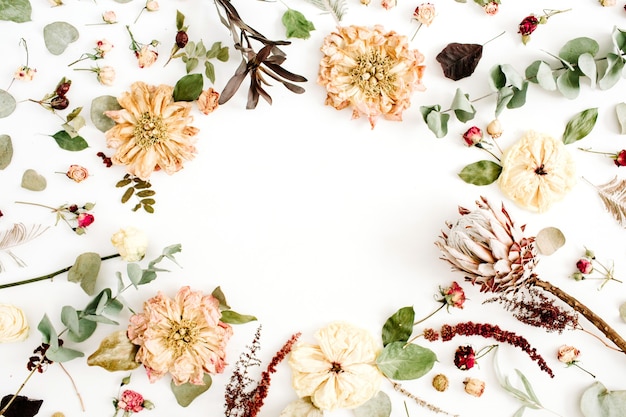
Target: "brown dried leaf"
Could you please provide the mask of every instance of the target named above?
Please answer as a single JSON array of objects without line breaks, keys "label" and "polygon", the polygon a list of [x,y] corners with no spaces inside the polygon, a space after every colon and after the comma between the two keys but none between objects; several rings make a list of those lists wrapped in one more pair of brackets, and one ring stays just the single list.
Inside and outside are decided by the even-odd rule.
[{"label": "brown dried leaf", "polygon": [[483,46],[479,44],[472,44],[450,43],[437,55],[436,60],[441,64],[445,77],[449,78],[456,81],[468,77],[473,73],[479,62],[482,56]]}]

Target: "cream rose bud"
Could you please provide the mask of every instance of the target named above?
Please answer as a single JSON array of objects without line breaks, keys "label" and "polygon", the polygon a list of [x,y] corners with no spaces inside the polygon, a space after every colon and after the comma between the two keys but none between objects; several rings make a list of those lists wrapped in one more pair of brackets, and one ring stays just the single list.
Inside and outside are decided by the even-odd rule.
[{"label": "cream rose bud", "polygon": [[575,362],[580,354],[580,351],[573,346],[563,345],[558,350],[557,356],[559,361],[563,363],[569,364]]},{"label": "cream rose bud", "polygon": [[79,165],[70,165],[67,172],[66,171],[66,176],[72,180],[78,183],[88,178],[89,174],[87,169]]},{"label": "cream rose bud", "polygon": [[471,395],[476,397],[480,397],[483,393],[485,388],[485,382],[481,380],[474,378],[467,378],[463,381],[465,392]]},{"label": "cream rose bud", "polygon": [[140,230],[133,227],[129,227],[121,229],[112,236],[111,241],[113,245],[118,251],[118,252],[123,259],[128,262],[135,262],[141,260],[145,255],[148,244],[147,236]]},{"label": "cream rose bud", "polygon": [[159,3],[156,1],[147,1],[146,4],[145,8],[149,11],[158,11],[159,9]]},{"label": "cream rose bud", "polygon": [[99,82],[103,85],[108,86],[112,86],[115,80],[116,74],[115,69],[110,66],[105,66],[100,68],[97,72],[97,78]]},{"label": "cream rose bud", "polygon": [[413,14],[413,19],[417,20],[419,23],[424,24],[428,26],[432,23],[436,15],[435,10],[435,6],[430,3],[423,3],[416,8]]},{"label": "cream rose bud", "polygon": [[105,23],[112,24],[117,22],[117,17],[115,12],[111,10],[112,11],[107,11],[102,14],[102,18]]},{"label": "cream rose bud", "polygon": [[158,57],[158,52],[152,50],[145,44],[137,54],[138,64],[140,68],[144,68],[149,67],[155,63]]},{"label": "cream rose bud", "polygon": [[28,336],[29,332],[29,326],[25,316],[22,310],[14,305],[0,304],[0,343],[16,342],[25,340]]}]

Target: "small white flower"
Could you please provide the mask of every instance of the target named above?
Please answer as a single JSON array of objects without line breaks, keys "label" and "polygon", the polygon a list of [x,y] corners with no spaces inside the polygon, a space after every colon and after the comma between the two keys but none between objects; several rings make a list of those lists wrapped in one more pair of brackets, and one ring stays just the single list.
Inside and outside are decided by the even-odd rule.
[{"label": "small white flower", "polygon": [[148,239],[144,232],[133,227],[129,227],[121,229],[112,236],[111,241],[114,246],[118,251],[122,259],[128,262],[135,262],[141,260],[145,255],[148,244]]},{"label": "small white flower", "polygon": [[0,304],[0,343],[16,342],[25,340],[28,336],[29,332],[29,325],[23,312],[20,308],[13,305],[4,304]]}]

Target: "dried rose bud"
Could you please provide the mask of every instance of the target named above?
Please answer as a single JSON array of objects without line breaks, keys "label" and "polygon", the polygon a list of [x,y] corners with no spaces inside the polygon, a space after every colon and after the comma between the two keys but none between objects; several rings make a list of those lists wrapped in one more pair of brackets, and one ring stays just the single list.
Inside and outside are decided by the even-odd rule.
[{"label": "dried rose bud", "polygon": [[56,87],[55,94],[59,96],[65,96],[68,92],[71,86],[71,81],[66,81],[61,83]]},{"label": "dried rose bud", "polygon": [[488,134],[493,138],[491,139],[496,139],[500,137],[502,135],[503,131],[500,121],[497,119],[493,119],[488,125],[486,129]]},{"label": "dried rose bud", "polygon": [[197,104],[199,109],[203,114],[207,115],[217,109],[219,105],[219,98],[220,94],[212,88],[209,88],[201,93],[197,100]]},{"label": "dried rose bud", "polygon": [[105,54],[111,51],[114,46],[112,43],[105,39],[101,39],[96,42],[96,51],[103,59],[105,55]]},{"label": "dried rose bud", "polygon": [[124,411],[129,413],[142,411],[144,407],[144,400],[143,396],[139,393],[135,391],[129,390],[125,390],[117,401],[116,408]]},{"label": "dried rose bud", "polygon": [[370,4],[371,0],[360,0],[360,3],[366,6],[368,6]]},{"label": "dried rose bud", "polygon": [[615,6],[616,2],[616,0],[600,0],[601,5],[605,7]]},{"label": "dried rose bud", "polygon": [[476,397],[480,397],[483,393],[485,388],[485,382],[475,378],[467,378],[463,381],[465,392]]},{"label": "dried rose bud", "polygon": [[77,217],[78,227],[81,228],[85,228],[92,224],[95,220],[94,216],[92,214],[86,213],[80,213]]},{"label": "dried rose bud", "polygon": [[483,6],[483,8],[486,14],[489,15],[494,15],[498,13],[499,8],[499,4],[494,1],[491,2]]},{"label": "dried rose bud", "polygon": [[449,307],[454,307],[462,309],[466,298],[463,288],[455,281],[447,288],[440,288],[440,294],[444,297],[438,301],[445,303]]},{"label": "dried rose bud", "polygon": [[626,166],[626,150],[621,150],[620,152],[616,154],[614,161],[615,165],[619,167],[624,166]]},{"label": "dried rose bud", "polygon": [[115,69],[110,66],[105,66],[96,70],[97,74],[97,79],[100,84],[107,86],[113,85],[116,75]]},{"label": "dried rose bud", "polygon": [[454,363],[457,368],[461,370],[468,370],[474,367],[476,361],[474,349],[470,345],[466,346],[459,346],[455,353]]},{"label": "dried rose bud", "polygon": [[442,392],[446,390],[448,388],[449,384],[448,378],[443,374],[436,374],[432,381],[432,385],[437,391]]},{"label": "dried rose bud", "polygon": [[557,356],[558,360],[563,363],[570,364],[574,363],[578,358],[580,351],[573,346],[563,345],[558,349]]},{"label": "dried rose bud", "polygon": [[79,165],[71,165],[66,173],[67,177],[78,183],[88,178],[89,174],[87,169]]},{"label": "dried rose bud", "polygon": [[51,108],[55,110],[62,110],[66,109],[69,105],[69,100],[64,96],[60,96],[60,95],[51,99],[50,104]]},{"label": "dried rose bud", "polygon": [[21,66],[14,74],[14,78],[18,80],[28,81],[32,81],[37,71],[36,69],[30,68],[26,66]]},{"label": "dried rose bud", "polygon": [[182,31],[178,31],[175,38],[175,42],[178,48],[183,48],[187,45],[188,41],[189,40],[188,35],[185,31],[181,30]]},{"label": "dried rose bud", "polygon": [[585,274],[590,274],[593,270],[593,266],[591,261],[587,258],[582,258],[577,261],[576,266],[580,273]]},{"label": "dried rose bud", "polygon": [[78,206],[75,204],[68,206],[68,211],[74,213],[78,210]]},{"label": "dried rose bud", "polygon": [[138,62],[138,66],[141,68],[145,68],[149,67],[155,63],[158,57],[158,52],[151,49],[149,49],[148,45],[144,45],[139,52],[136,53],[137,58]]},{"label": "dried rose bud", "polygon": [[113,24],[117,22],[117,17],[115,12],[113,11],[107,11],[102,14],[102,19],[105,23],[109,24]]},{"label": "dried rose bud", "polygon": [[585,279],[584,275],[578,271],[571,275],[571,278],[577,281],[580,281]]},{"label": "dried rose bud", "polygon": [[481,142],[483,138],[483,134],[481,130],[481,129],[476,126],[473,126],[465,132],[462,136],[467,146],[471,147]]},{"label": "dried rose bud", "polygon": [[381,5],[384,9],[389,10],[396,6],[397,4],[397,0],[382,0],[381,3]]},{"label": "dried rose bud", "polygon": [[146,10],[151,11],[149,12],[158,11],[159,9],[159,3],[156,1],[152,1],[152,0],[146,2],[146,7],[145,5]]},{"label": "dried rose bud", "polygon": [[536,29],[540,21],[534,15],[530,15],[525,18],[522,21],[519,25],[519,29],[518,33],[519,33],[523,36],[528,36],[532,34]]}]

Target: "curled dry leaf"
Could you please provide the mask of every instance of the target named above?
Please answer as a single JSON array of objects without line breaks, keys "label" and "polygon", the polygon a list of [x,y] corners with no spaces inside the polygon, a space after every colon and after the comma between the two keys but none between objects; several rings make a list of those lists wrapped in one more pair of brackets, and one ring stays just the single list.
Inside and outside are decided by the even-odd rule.
[{"label": "curled dry leaf", "polygon": [[483,46],[479,44],[472,44],[450,43],[436,56],[436,60],[441,64],[445,77],[456,81],[468,77],[473,73],[479,62],[482,56]]},{"label": "curled dry leaf", "polygon": [[552,227],[548,227],[539,231],[536,237],[535,241],[537,248],[541,254],[546,255],[550,255],[560,248],[565,244],[566,240],[564,235],[559,228]]}]

